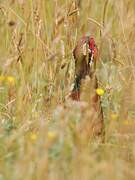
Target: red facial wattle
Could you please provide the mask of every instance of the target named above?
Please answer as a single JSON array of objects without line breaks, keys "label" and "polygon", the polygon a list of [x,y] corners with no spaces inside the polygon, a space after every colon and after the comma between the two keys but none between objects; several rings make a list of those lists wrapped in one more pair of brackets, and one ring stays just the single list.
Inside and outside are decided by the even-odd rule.
[{"label": "red facial wattle", "polygon": [[97,56],[97,51],[98,53],[97,48],[98,47],[96,47],[94,38],[90,38],[89,41],[89,48],[91,52],[93,54],[94,60]]},{"label": "red facial wattle", "polygon": [[91,51],[94,51],[95,47],[95,43],[94,38],[90,38],[89,41],[89,47]]}]

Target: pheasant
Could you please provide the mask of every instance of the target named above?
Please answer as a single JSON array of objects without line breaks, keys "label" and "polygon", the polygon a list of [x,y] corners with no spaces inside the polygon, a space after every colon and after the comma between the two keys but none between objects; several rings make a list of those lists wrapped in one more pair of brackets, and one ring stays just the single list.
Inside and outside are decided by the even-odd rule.
[{"label": "pheasant", "polygon": [[97,78],[95,72],[97,56],[98,56],[98,49],[95,42],[94,38],[89,36],[83,36],[77,43],[77,44],[74,50],[73,49],[73,54],[75,61],[75,74],[74,85],[69,96],[72,100],[79,101],[80,101],[80,93],[81,83],[82,79],[85,79],[87,75],[88,76],[94,81],[94,86],[95,92],[91,100],[94,111],[98,114],[98,118],[97,125],[95,122],[94,128],[95,134],[101,134],[103,131],[103,113],[100,100],[100,97],[97,93],[96,95],[96,90],[98,87],[98,83]]}]

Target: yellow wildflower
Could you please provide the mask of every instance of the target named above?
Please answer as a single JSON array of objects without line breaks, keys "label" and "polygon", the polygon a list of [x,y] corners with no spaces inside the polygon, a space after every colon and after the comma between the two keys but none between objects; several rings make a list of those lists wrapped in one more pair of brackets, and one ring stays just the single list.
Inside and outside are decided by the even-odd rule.
[{"label": "yellow wildflower", "polygon": [[51,140],[55,140],[57,136],[57,133],[53,131],[49,131],[47,135],[48,139]]},{"label": "yellow wildflower", "polygon": [[0,78],[0,82],[3,82],[5,80],[5,76],[1,75]]},{"label": "yellow wildflower", "polygon": [[128,120],[124,120],[123,123],[125,125],[134,125],[135,122],[134,119],[126,119]]},{"label": "yellow wildflower", "polygon": [[37,139],[37,134],[33,132],[33,133],[30,134],[30,140],[32,141],[36,141]]},{"label": "yellow wildflower", "polygon": [[15,78],[12,76],[8,76],[7,75],[6,80],[9,85],[14,85],[15,83]]},{"label": "yellow wildflower", "polygon": [[96,93],[100,96],[104,95],[105,91],[101,88],[97,88],[96,91]]},{"label": "yellow wildflower", "polygon": [[125,125],[129,125],[130,124],[129,120],[124,120],[123,123]]},{"label": "yellow wildflower", "polygon": [[118,118],[118,114],[114,113],[111,114],[111,119],[113,120],[117,120]]}]

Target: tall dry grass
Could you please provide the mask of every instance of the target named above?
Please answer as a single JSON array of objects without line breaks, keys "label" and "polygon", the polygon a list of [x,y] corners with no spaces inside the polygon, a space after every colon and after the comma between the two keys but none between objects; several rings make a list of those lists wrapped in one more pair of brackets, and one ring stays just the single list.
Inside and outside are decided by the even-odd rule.
[{"label": "tall dry grass", "polygon": [[[82,0],[55,0],[51,1],[47,0],[27,0],[6,0],[0,2],[0,165],[0,180],[11,179],[33,179],[63,180],[68,179],[91,179],[135,179],[134,165],[135,161],[135,144],[134,140],[135,122],[135,92],[134,94],[135,86],[134,82],[135,78],[134,64],[135,58],[135,1],[133,0]],[[82,90],[82,103],[77,103],[64,99],[69,92],[74,76],[74,61],[72,55],[72,51],[78,38],[85,34],[89,34],[95,37],[100,53],[99,62],[97,66],[97,74],[99,81],[100,88],[104,89],[105,93],[102,97],[102,105],[104,113],[106,136],[106,141],[103,145],[98,138],[89,138],[91,120],[91,102],[87,101],[90,96],[90,83],[87,79]]]}]

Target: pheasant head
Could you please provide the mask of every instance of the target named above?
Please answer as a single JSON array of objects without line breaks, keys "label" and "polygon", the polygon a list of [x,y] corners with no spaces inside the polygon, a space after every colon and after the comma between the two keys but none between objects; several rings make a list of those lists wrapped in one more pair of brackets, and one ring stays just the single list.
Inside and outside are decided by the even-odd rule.
[{"label": "pheasant head", "polygon": [[84,37],[80,38],[73,52],[73,54],[75,61],[75,76],[74,85],[73,89],[71,93],[71,98],[75,100],[79,100],[80,95],[80,91],[81,81],[83,79],[88,75],[90,76],[92,69],[92,67],[91,66],[96,63],[96,59],[97,57],[98,51],[94,38],[89,36],[82,36]]}]

